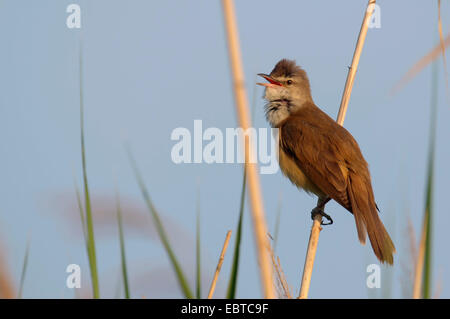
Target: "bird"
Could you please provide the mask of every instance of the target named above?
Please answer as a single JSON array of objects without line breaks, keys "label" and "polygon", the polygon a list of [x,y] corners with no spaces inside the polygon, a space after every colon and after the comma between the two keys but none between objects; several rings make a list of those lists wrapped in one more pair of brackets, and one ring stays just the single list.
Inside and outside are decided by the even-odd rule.
[{"label": "bird", "polygon": [[272,127],[278,129],[278,149],[279,165],[283,174],[298,188],[318,197],[317,205],[311,212],[311,218],[318,214],[328,219],[329,224],[333,222],[331,217],[324,212],[325,204],[332,199],[341,205],[354,216],[359,241],[364,245],[368,236],[375,255],[381,263],[393,264],[394,260],[395,247],[379,216],[379,210],[375,201],[368,164],[364,158],[358,144],[352,135],[317,106],[312,99],[310,84],[307,74],[294,60],[282,59],[275,66],[270,74],[258,74],[268,82],[258,84],[265,87],[264,98],[267,102],[265,106],[266,119]]}]

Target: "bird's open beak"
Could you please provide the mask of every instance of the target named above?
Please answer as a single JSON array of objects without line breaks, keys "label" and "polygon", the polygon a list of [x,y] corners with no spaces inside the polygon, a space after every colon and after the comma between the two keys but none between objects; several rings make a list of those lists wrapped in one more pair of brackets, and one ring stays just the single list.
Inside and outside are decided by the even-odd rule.
[{"label": "bird's open beak", "polygon": [[278,81],[277,81],[270,76],[269,75],[260,73],[260,74],[257,75],[260,76],[267,80],[270,83],[256,83],[256,84],[267,87],[280,87],[284,85]]}]

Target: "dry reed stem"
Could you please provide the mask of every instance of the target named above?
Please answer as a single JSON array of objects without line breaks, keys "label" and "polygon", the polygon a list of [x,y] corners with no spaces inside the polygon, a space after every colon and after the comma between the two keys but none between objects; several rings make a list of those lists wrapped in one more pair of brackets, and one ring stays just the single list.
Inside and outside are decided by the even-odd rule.
[{"label": "dry reed stem", "polygon": [[447,98],[450,98],[449,88],[448,75],[446,59],[445,51],[445,47],[443,33],[442,29],[441,8],[441,0],[438,0],[438,29],[440,42],[442,55],[445,79],[446,87]]},{"label": "dry reed stem", "polygon": [[322,230],[321,225],[322,218],[320,215],[316,215],[314,218],[309,240],[308,245],[307,254],[305,260],[304,269],[301,283],[301,287],[298,299],[307,299],[308,295],[312,273],[313,268],[315,259],[319,237],[320,231]]},{"label": "dry reed stem", "polygon": [[[376,0],[369,0],[363,21],[361,27],[355,50],[353,57],[351,66],[349,70],[344,90],[337,119],[338,125],[343,125],[349,101],[351,94],[358,65],[364,44],[368,29],[369,21],[372,15],[375,6]],[[311,230],[305,262],[300,291],[298,299],[304,299],[308,297],[308,295],[313,267],[320,233],[322,217],[319,214],[314,217],[313,225]]]},{"label": "dry reed stem", "polygon": [[408,71],[398,83],[394,85],[389,94],[394,95],[403,88],[405,84],[413,78],[427,66],[437,58],[438,58],[442,51],[442,47],[448,47],[450,44],[450,32],[445,38],[430,51],[411,67]]},{"label": "dry reed stem", "polygon": [[276,260],[275,258],[274,251],[271,245],[269,245],[268,248],[272,262],[274,268],[276,272],[278,280],[280,284],[284,294],[288,299],[292,299],[292,296],[290,292],[288,284],[281,266],[281,262],[278,256]]},{"label": "dry reed stem", "polygon": [[281,266],[280,258],[277,255],[277,270],[279,273],[279,277],[281,281],[285,291],[286,295],[289,299],[291,299],[293,298],[291,294],[290,293],[289,286],[286,279],[284,272]]},{"label": "dry reed stem", "polygon": [[425,246],[427,234],[427,226],[428,220],[426,214],[424,217],[423,225],[420,242],[418,251],[417,256],[414,275],[413,296],[414,299],[420,299],[422,295],[423,270],[424,264],[425,250]]},{"label": "dry reed stem", "polygon": [[343,125],[347,109],[348,103],[350,98],[355,77],[360,58],[364,44],[368,29],[369,21],[372,15],[375,6],[376,0],[369,0],[366,11],[361,28],[350,68],[348,74],[343,94],[339,111],[337,119],[337,124]]},{"label": "dry reed stem", "polygon": [[219,274],[223,263],[225,254],[228,246],[232,231],[230,230],[226,233],[226,238],[221,252],[214,276],[213,280],[211,284],[208,296],[208,299],[211,299],[215,290],[216,285]]},{"label": "dry reed stem", "polygon": [[[275,293],[273,285],[273,279],[272,268],[270,264],[270,258],[266,248],[267,246],[267,229],[258,172],[258,165],[246,162],[247,170],[248,185],[255,239],[257,249],[257,253],[264,298],[275,298]],[[237,25],[235,15],[234,5],[232,0],[222,0],[227,38],[229,55],[233,78],[233,86],[239,124],[245,132],[251,126],[251,122],[249,112],[244,82],[244,76],[242,66],[238,36]],[[246,146],[246,152],[252,149],[251,140]]]},{"label": "dry reed stem", "polygon": [[8,270],[7,264],[3,254],[0,251],[0,299],[11,299],[16,298],[17,294],[16,294],[12,280],[12,278]]},{"label": "dry reed stem", "polygon": [[8,277],[4,274],[0,274],[0,299],[12,299],[16,298],[16,295],[11,282]]}]

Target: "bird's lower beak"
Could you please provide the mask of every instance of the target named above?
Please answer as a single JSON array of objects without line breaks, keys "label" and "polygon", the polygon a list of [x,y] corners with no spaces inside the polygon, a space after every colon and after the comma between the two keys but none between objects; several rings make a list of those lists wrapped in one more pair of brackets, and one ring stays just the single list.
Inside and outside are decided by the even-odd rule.
[{"label": "bird's lower beak", "polygon": [[260,76],[267,80],[270,83],[256,83],[256,84],[267,87],[279,87],[283,85],[278,81],[274,79],[270,76],[269,75],[260,73],[260,74],[257,75]]}]

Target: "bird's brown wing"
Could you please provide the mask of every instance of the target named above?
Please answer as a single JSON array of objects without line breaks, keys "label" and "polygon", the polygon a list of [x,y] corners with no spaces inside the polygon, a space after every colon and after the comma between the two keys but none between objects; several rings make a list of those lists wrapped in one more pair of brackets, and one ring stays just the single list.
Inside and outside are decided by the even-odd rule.
[{"label": "bird's brown wing", "polygon": [[[351,203],[347,192],[348,178],[348,160],[347,156],[353,157],[354,140],[348,132],[340,132],[343,128],[336,124],[329,116],[324,117],[321,111],[317,109],[320,113],[309,114],[308,110],[304,110],[296,115],[291,116],[280,128],[280,146],[287,155],[291,157],[306,176],[319,188],[326,194],[352,213]],[[346,133],[350,135],[350,139],[345,137]]]},{"label": "bird's brown wing", "polygon": [[297,165],[308,178],[323,192],[354,214],[359,240],[364,244],[368,233],[373,250],[381,262],[393,263],[394,245],[384,226],[379,218],[374,198],[369,170],[357,143],[348,131],[340,126],[327,115],[314,105],[308,105],[289,117],[280,127],[280,146],[283,150]]}]

